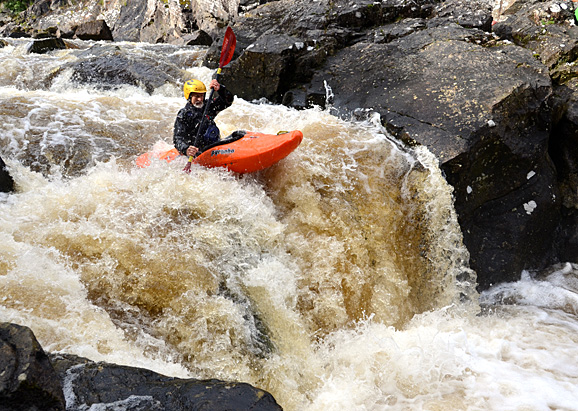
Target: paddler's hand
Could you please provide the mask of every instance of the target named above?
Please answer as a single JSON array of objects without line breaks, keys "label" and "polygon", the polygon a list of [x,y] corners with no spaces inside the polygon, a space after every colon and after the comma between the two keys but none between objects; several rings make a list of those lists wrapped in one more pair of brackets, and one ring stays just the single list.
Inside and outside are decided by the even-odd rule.
[{"label": "paddler's hand", "polygon": [[212,79],[209,85],[209,87],[217,91],[220,89],[220,85],[218,81],[216,79]]},{"label": "paddler's hand", "polygon": [[197,153],[199,151],[198,148],[197,148],[193,146],[189,146],[186,151],[186,155],[190,157],[192,156],[194,157]]}]

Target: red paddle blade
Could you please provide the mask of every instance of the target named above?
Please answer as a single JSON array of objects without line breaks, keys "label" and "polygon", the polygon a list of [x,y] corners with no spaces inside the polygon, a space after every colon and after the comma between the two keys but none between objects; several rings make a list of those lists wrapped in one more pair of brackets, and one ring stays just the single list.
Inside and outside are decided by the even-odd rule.
[{"label": "red paddle blade", "polygon": [[227,27],[223,42],[223,44],[220,58],[219,67],[221,68],[227,65],[231,60],[233,56],[235,50],[236,42],[236,37],[230,27]]}]

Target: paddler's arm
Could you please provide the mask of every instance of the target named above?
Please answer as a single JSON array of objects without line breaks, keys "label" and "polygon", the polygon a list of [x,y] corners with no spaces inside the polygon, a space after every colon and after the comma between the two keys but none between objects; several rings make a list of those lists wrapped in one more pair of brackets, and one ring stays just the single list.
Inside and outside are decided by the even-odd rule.
[{"label": "paddler's arm", "polygon": [[209,85],[209,87],[214,89],[214,91],[209,112],[210,117],[214,118],[219,112],[231,106],[234,100],[234,96],[224,85],[219,83],[216,79],[213,79]]}]

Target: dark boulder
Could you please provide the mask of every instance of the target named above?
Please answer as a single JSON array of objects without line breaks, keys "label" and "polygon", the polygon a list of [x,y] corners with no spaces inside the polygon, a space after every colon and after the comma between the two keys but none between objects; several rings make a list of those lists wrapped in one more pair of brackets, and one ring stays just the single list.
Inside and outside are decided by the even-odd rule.
[{"label": "dark boulder", "polygon": [[104,20],[100,19],[95,21],[84,23],[78,26],[75,32],[75,37],[76,37],[82,40],[101,40],[112,41],[114,40],[110,29]]},{"label": "dark boulder", "polygon": [[189,46],[199,45],[200,46],[211,46],[213,43],[213,39],[209,34],[202,30],[197,30],[194,32],[189,34],[185,34],[182,38],[182,44]]},{"label": "dark boulder", "polygon": [[[47,356],[29,328],[9,323],[0,323],[0,407],[0,411],[29,411],[38,410],[53,411],[66,410],[70,411],[90,409],[93,405],[99,409],[161,410],[181,411],[194,410],[246,410],[277,411],[281,409],[271,394],[248,384],[213,380],[180,379],[164,376],[149,370],[100,362],[96,363],[84,358],[63,354],[51,354]],[[66,386],[66,400],[62,388]]]},{"label": "dark boulder", "polygon": [[93,406],[104,407],[112,405],[123,409],[140,410],[169,410],[173,411],[204,410],[220,411],[231,410],[260,410],[265,411],[282,410],[270,394],[245,383],[232,383],[216,380],[198,380],[167,377],[145,369],[102,363],[97,363],[75,356],[54,354],[50,357],[63,383],[69,386],[67,410],[87,409]]},{"label": "dark boulder", "polygon": [[493,28],[495,34],[533,52],[533,56],[540,61],[548,68],[553,84],[553,94],[549,104],[552,108],[552,125],[549,139],[548,152],[554,163],[559,190],[562,216],[558,225],[558,234],[555,244],[558,261],[578,261],[578,236],[575,228],[578,223],[578,196],[576,188],[578,184],[578,152],[577,148],[578,122],[578,69],[575,63],[578,57],[578,28],[575,24],[574,7],[568,2],[547,2],[535,0],[526,0],[515,4],[503,13]]},{"label": "dark boulder", "polygon": [[54,50],[62,49],[66,49],[67,47],[64,41],[60,38],[53,37],[51,38],[47,38],[35,40],[32,43],[29,47],[28,50],[29,53],[45,54]]},{"label": "dark boulder", "polygon": [[136,57],[124,51],[120,46],[108,45],[95,45],[81,54],[79,60],[64,65],[52,73],[52,79],[65,70],[72,70],[71,80],[80,84],[91,84],[103,89],[109,89],[125,85],[129,85],[142,88],[149,93],[153,93],[155,89],[168,83],[180,86],[183,81],[190,78],[191,74],[171,64],[167,64],[150,56],[142,56]]},{"label": "dark boulder", "polygon": [[557,243],[559,261],[578,261],[578,234],[576,228],[578,224],[578,99],[578,78],[573,78],[564,84],[556,87],[551,103],[554,111],[554,122],[549,147],[549,153],[556,167],[558,182],[560,189],[563,217],[559,226],[559,236]]},{"label": "dark boulder", "polygon": [[0,380],[0,411],[37,410],[56,411],[65,409],[65,401],[61,385],[48,357],[45,353],[29,328],[7,323],[0,323]]},{"label": "dark boulder", "polygon": [[7,169],[4,161],[0,156],[0,192],[10,192],[14,191],[14,181]]},{"label": "dark boulder", "polygon": [[[246,99],[258,99],[264,97],[270,100],[278,101],[282,98],[280,91],[289,89],[287,82],[293,78],[294,61],[301,53],[305,46],[299,39],[285,35],[272,35],[263,35],[253,44],[244,51],[242,56],[233,63],[224,75],[224,80],[233,93],[240,94]],[[267,78],[266,82],[260,81],[261,78]]]},{"label": "dark boulder", "polygon": [[29,38],[33,36],[21,27],[15,24],[10,24],[2,30],[2,34],[6,37],[13,38]]}]

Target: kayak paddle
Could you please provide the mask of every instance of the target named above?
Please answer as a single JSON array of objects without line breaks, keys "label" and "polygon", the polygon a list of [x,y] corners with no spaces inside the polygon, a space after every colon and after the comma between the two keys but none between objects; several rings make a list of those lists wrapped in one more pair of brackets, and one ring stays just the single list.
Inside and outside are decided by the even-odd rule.
[{"label": "kayak paddle", "polygon": [[[215,79],[218,80],[223,67],[227,65],[231,60],[235,50],[236,42],[236,38],[231,27],[227,27],[223,41],[218,70],[216,72]],[[202,119],[195,138],[195,147],[197,147],[199,137],[202,127],[207,116],[209,106],[211,102],[214,90],[212,87],[206,100],[206,101]],[[183,171],[190,172],[193,156],[189,156],[188,162]]]}]

